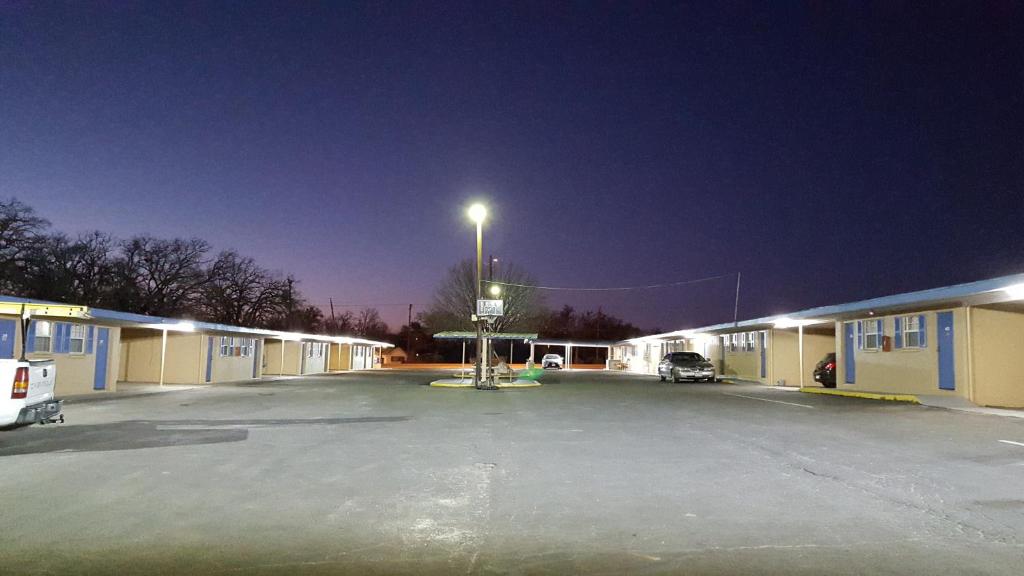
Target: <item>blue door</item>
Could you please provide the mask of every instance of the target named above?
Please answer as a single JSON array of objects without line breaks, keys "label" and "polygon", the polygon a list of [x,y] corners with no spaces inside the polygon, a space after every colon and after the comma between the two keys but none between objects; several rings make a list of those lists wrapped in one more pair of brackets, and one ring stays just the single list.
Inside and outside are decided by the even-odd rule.
[{"label": "blue door", "polygon": [[208,337],[208,342],[206,359],[205,374],[205,382],[209,383],[212,379],[212,369],[214,342],[214,337],[210,336],[212,337]]},{"label": "blue door", "polygon": [[762,331],[760,334],[760,378],[767,378],[766,363],[766,332]]},{"label": "blue door", "polygon": [[953,312],[937,312],[937,320],[936,324],[937,334],[938,367],[939,379],[939,388],[945,390],[955,390],[954,353],[955,355],[954,340]]},{"label": "blue door", "polygon": [[843,355],[844,359],[845,383],[851,384],[855,383],[856,372],[855,353],[855,324],[851,322],[844,323],[844,342]]},{"label": "blue door", "polygon": [[94,383],[94,390],[102,390],[106,389],[108,362],[109,336],[109,328],[101,328],[97,328],[97,338],[95,344],[95,360]]},{"label": "blue door", "polygon": [[12,320],[0,320],[0,359],[14,359],[15,331],[17,327],[16,321]]}]

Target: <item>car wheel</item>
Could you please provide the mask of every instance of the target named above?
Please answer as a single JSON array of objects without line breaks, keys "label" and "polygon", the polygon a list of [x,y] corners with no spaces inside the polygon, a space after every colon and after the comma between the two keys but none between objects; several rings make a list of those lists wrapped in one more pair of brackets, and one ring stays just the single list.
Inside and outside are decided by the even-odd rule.
[{"label": "car wheel", "polygon": [[834,382],[823,382],[822,385],[826,388],[836,388],[836,383]]},{"label": "car wheel", "polygon": [[664,376],[659,376],[661,382],[665,382],[666,381],[666,377]]}]

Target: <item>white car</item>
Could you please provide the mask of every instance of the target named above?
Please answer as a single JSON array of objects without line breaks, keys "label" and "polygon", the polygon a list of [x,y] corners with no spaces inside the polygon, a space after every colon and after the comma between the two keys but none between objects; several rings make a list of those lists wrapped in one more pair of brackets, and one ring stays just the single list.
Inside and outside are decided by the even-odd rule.
[{"label": "white car", "polygon": [[560,369],[563,368],[564,362],[563,357],[557,354],[547,354],[543,356],[541,363],[542,368],[546,369],[550,367],[556,368]]}]

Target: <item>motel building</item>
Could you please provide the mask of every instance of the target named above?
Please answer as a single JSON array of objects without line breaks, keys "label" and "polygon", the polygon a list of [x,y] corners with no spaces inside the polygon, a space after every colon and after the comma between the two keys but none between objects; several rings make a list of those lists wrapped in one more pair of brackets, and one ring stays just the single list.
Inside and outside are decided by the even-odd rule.
[{"label": "motel building", "polygon": [[22,345],[22,313],[32,316],[25,337],[25,353],[28,360],[53,359],[57,369],[56,392],[59,396],[112,392],[121,384],[208,384],[253,380],[265,377],[327,373],[337,371],[370,369],[379,365],[373,360],[391,344],[352,337],[293,333],[133,314],[83,306],[52,303],[0,295],[0,358],[14,358]]},{"label": "motel building", "polygon": [[616,343],[613,347],[610,368],[655,376],[659,360],[673,351],[697,351],[716,364],[720,377],[772,385],[803,387],[820,386],[811,377],[815,365],[829,353],[835,353],[837,389],[853,391],[921,395],[965,400],[981,406],[1024,408],[1024,373],[1017,368],[1014,359],[1024,352],[1024,274],[810,309],[787,314],[642,337]]}]

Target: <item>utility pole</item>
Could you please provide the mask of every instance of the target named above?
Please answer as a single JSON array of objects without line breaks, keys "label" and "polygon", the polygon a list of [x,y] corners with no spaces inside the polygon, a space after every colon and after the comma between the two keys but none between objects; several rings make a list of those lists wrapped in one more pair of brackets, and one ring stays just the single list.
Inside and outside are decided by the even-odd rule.
[{"label": "utility pole", "polygon": [[332,326],[335,322],[335,313],[333,304],[333,300],[330,296],[329,298],[330,312],[331,314]]},{"label": "utility pole", "polygon": [[496,259],[493,255],[489,255],[489,273],[488,278],[489,284],[493,282],[494,263]]},{"label": "utility pole", "polygon": [[738,326],[738,306],[739,302],[740,290],[741,272],[737,272],[737,276],[736,289],[734,311],[734,326]]},{"label": "utility pole", "polygon": [[406,351],[407,355],[412,355],[412,316],[413,304],[410,303],[408,306],[408,312],[407,335],[407,344]]}]

